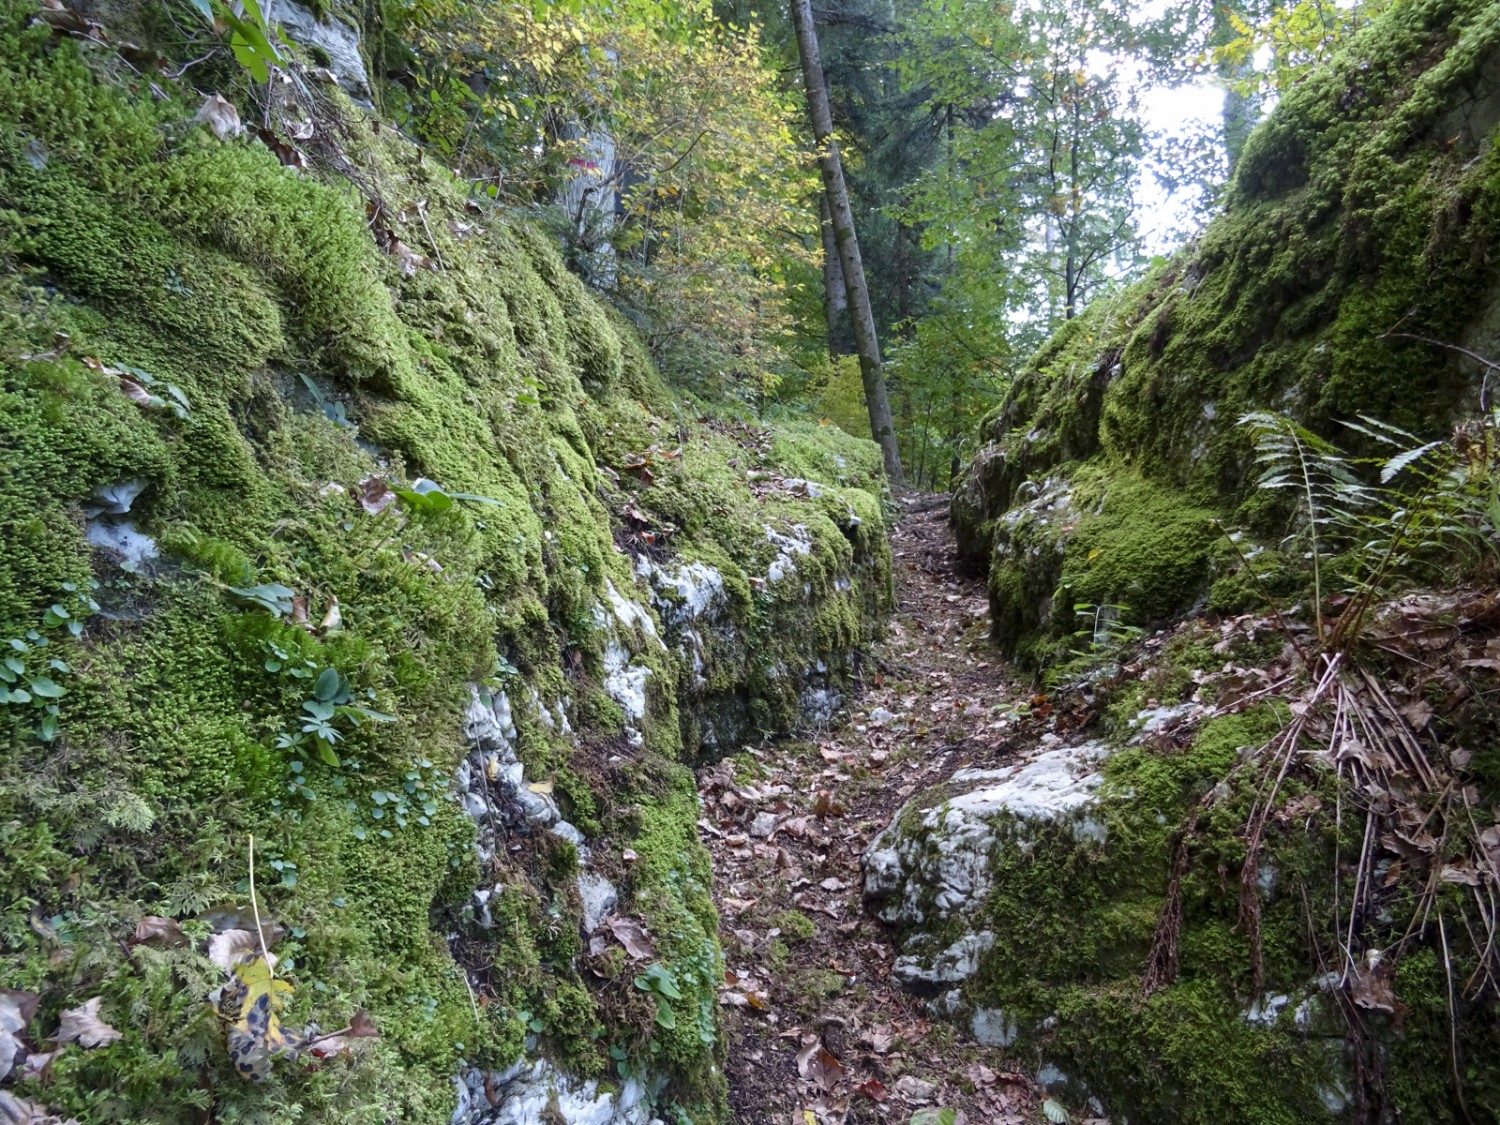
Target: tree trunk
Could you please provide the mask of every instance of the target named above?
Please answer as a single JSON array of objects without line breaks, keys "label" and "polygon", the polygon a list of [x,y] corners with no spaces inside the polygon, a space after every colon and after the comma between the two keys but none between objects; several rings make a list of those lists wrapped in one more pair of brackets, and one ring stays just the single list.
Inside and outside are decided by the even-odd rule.
[{"label": "tree trunk", "polygon": [[791,14],[796,31],[805,88],[838,258],[842,269],[872,434],[881,447],[886,474],[892,486],[903,486],[905,482],[888,399],[875,324],[839,153],[833,134],[831,112],[809,0],[790,0]]},{"label": "tree trunk", "polygon": [[823,304],[827,329],[829,358],[833,360],[852,352],[848,318],[848,300],[844,278],[826,195],[820,195],[819,200],[824,257],[823,268]]},{"label": "tree trunk", "polygon": [[[1261,112],[1258,98],[1238,91],[1235,86],[1253,77],[1255,70],[1253,57],[1238,63],[1222,61],[1216,67],[1218,77],[1224,86],[1224,99],[1222,113],[1222,134],[1228,171],[1232,175],[1250,133],[1258,121]],[[1216,47],[1232,42],[1238,34],[1229,20],[1229,8],[1223,4],[1215,4],[1209,46]],[[1259,6],[1252,6],[1247,15],[1252,21],[1259,15]]]}]

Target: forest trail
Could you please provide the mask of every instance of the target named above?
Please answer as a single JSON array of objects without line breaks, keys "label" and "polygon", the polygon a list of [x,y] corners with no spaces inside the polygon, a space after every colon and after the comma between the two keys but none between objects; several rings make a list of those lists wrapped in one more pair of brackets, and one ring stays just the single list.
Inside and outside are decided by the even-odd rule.
[{"label": "forest trail", "polygon": [[945,496],[917,493],[902,498],[903,516],[891,533],[897,608],[888,635],[866,662],[863,691],[847,700],[844,725],[746,751],[698,772],[704,807],[699,833],[714,857],[716,902],[728,972],[721,996],[729,1045],[727,1071],[734,1118],[741,1125],[805,1125],[908,1120],[925,1110],[956,1112],[924,1119],[1013,1125],[1039,1119],[1037,1086],[999,1051],[980,1046],[928,1011],[928,1004],[891,978],[896,954],[888,930],[861,907],[862,855],[904,802],[964,766],[995,767],[1017,753],[1016,725],[1001,718],[1029,697],[988,643],[988,608],[983,580],[959,572]]}]

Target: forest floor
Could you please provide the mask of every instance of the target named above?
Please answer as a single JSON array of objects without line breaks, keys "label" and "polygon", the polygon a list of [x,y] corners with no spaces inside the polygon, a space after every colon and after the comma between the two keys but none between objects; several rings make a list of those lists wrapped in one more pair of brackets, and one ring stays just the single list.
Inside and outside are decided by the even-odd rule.
[{"label": "forest floor", "polygon": [[713,857],[727,975],[721,994],[729,1043],[727,1074],[735,1120],[742,1125],[805,1125],[918,1120],[1014,1125],[1040,1120],[1038,1087],[999,1050],[984,1048],[928,1012],[927,1004],[890,976],[896,953],[885,927],[865,912],[861,900],[864,850],[909,798],[965,766],[991,768],[1017,756],[1032,724],[1005,721],[1031,693],[1011,678],[989,641],[988,605],[982,580],[959,571],[944,495],[910,494],[900,500],[906,513],[891,533],[897,606],[887,637],[866,660],[863,690],[847,701],[838,726],[750,749],[700,771],[701,834]]}]

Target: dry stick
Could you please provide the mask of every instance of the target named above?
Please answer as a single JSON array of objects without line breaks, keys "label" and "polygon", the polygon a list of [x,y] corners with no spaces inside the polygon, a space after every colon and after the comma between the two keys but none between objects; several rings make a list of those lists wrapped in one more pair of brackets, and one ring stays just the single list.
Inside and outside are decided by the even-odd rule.
[{"label": "dry stick", "polygon": [[1444,956],[1446,985],[1445,994],[1448,1004],[1450,1027],[1450,1059],[1454,1081],[1454,1092],[1464,1118],[1470,1125],[1474,1124],[1463,1095],[1463,1085],[1459,1067],[1458,1054],[1458,1036],[1456,1007],[1452,991],[1453,983],[1450,954],[1442,915],[1438,914],[1438,921]]},{"label": "dry stick", "polygon": [[1366,883],[1367,862],[1372,853],[1372,846],[1374,834],[1375,816],[1373,810],[1366,810],[1366,826],[1356,873],[1356,879],[1349,910],[1349,920],[1345,948],[1347,960],[1341,984],[1347,982],[1349,969],[1354,964],[1353,953],[1354,933],[1357,919],[1362,909],[1361,886]]},{"label": "dry stick", "polygon": [[446,271],[446,267],[439,249],[428,224],[425,212],[425,200],[419,200],[416,204],[420,220],[440,269]]},{"label": "dry stick", "polygon": [[264,931],[259,914],[255,885],[254,846],[254,838],[252,834],[248,836],[249,872],[249,890],[252,906],[252,910],[256,926],[257,935],[269,976],[274,979],[274,966],[265,941]]},{"label": "dry stick", "polygon": [[1250,943],[1253,988],[1258,993],[1261,987],[1264,971],[1259,923],[1260,909],[1258,882],[1259,866],[1258,860],[1265,827],[1281,785],[1290,769],[1305,722],[1305,718],[1327,689],[1337,671],[1342,654],[1336,653],[1329,657],[1325,656],[1326,669],[1306,702],[1306,708],[1272,742],[1280,741],[1281,761],[1274,780],[1264,801],[1258,798],[1247,823],[1246,853],[1242,869],[1239,915]]}]

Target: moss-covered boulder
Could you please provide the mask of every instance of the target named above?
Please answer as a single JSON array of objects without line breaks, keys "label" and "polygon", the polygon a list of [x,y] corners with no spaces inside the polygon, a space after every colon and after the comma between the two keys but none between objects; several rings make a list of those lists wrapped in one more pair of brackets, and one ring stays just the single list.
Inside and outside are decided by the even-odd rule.
[{"label": "moss-covered boulder", "polygon": [[[707,1122],[725,1115],[715,997],[722,975],[690,761],[828,705],[890,601],[878,452],[828,426],[769,431],[713,414],[660,383],[632,330],[585,291],[541,235],[466,189],[399,135],[311,80],[286,84],[317,129],[300,170],[252,135],[217,136],[197,115],[204,98],[182,80],[143,81],[115,49],[53,32],[28,2],[0,3],[0,646],[6,652],[0,699],[0,983],[39,999],[23,1036],[39,1049],[63,1012],[100,997],[99,1016],[120,1033],[95,1049],[70,1048],[14,1090],[80,1122],[448,1121],[461,1099],[476,1117],[548,1075],[598,1104]],[[236,1076],[211,996],[227,977],[205,954],[212,933],[249,925],[251,835],[258,909],[275,922],[287,1026],[338,1030],[363,1008],[381,1033],[321,1061],[293,1049],[258,1083]],[[650,963],[629,963],[598,917],[611,905],[650,932]],[[185,72],[200,83],[236,77],[227,57]],[[125,5],[148,31],[159,12]]]},{"label": "moss-covered boulder", "polygon": [[[1342,440],[1340,422],[1370,415],[1426,437],[1442,437],[1454,419],[1476,406],[1486,367],[1464,352],[1493,355],[1499,306],[1494,248],[1500,236],[1500,158],[1492,139],[1500,112],[1493,81],[1500,34],[1491,5],[1475,2],[1418,0],[1395,6],[1331,62],[1291,89],[1246,145],[1220,214],[1190,247],[1136,285],[1094,303],[1041,350],[982,428],[982,446],[955,489],[953,516],[962,549],[975,564],[989,569],[999,644],[1037,663],[1070,625],[1073,604],[1120,604],[1135,624],[1158,622],[1207,594],[1214,574],[1207,548],[1211,516],[1233,517],[1252,489],[1250,443],[1236,422],[1250,410],[1274,409]],[[1074,506],[1043,528],[1038,493],[1067,488]]]}]

